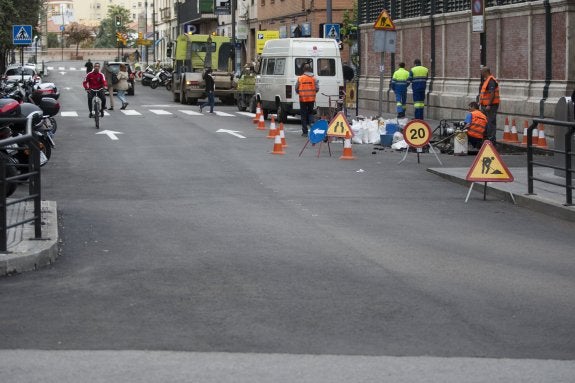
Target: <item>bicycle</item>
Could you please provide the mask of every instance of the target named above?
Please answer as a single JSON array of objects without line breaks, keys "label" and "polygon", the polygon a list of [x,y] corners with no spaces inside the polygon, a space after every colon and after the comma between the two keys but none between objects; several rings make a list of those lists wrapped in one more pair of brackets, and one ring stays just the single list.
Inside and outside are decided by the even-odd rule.
[{"label": "bicycle", "polygon": [[102,108],[102,102],[99,96],[99,95],[104,89],[105,88],[101,88],[96,90],[92,89],[88,89],[88,92],[92,94],[92,110],[94,114],[93,117],[95,121],[95,125],[96,129],[99,129],[99,122],[101,114]]}]

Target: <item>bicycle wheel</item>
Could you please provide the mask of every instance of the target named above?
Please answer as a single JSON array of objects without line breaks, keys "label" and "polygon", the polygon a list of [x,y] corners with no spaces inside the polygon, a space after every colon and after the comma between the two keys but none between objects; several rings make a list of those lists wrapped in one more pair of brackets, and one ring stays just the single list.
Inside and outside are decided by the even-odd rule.
[{"label": "bicycle wheel", "polygon": [[96,129],[99,129],[100,109],[100,106],[98,102],[95,102],[93,108],[95,124]]}]

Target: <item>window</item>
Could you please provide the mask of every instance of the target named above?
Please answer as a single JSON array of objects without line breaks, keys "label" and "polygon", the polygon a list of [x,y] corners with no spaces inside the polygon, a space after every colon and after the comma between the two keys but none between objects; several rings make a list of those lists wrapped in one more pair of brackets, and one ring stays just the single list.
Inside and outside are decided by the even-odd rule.
[{"label": "window", "polygon": [[283,75],[285,72],[285,65],[286,59],[284,58],[269,58],[264,62],[265,68],[263,65],[262,68],[262,73],[266,74],[267,75]]},{"label": "window", "polygon": [[318,75],[321,76],[332,77],[336,75],[336,70],[335,59],[318,59],[317,61],[318,71]]},{"label": "window", "polygon": [[296,76],[299,76],[303,74],[303,67],[306,63],[310,64],[313,73],[313,60],[309,58],[296,58],[295,61],[295,72]]},{"label": "window", "polygon": [[268,59],[267,62],[265,74],[268,75],[273,75],[274,73],[275,63],[275,59]]}]

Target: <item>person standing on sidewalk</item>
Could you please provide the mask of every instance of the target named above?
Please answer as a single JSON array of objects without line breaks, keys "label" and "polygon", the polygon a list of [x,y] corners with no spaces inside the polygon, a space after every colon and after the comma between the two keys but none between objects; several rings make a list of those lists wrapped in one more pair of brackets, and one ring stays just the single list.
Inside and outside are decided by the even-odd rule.
[{"label": "person standing on sidewalk", "polygon": [[207,95],[207,101],[199,105],[200,113],[205,106],[210,106],[210,113],[215,113],[213,112],[215,102],[214,98],[215,86],[215,81],[212,74],[212,68],[207,68],[204,75],[205,87]]},{"label": "person standing on sidewalk", "polygon": [[500,100],[498,83],[488,67],[484,67],[481,71],[482,78],[484,79],[481,88],[479,96],[479,104],[481,105],[481,109],[487,117],[488,123],[486,133],[486,139],[487,139],[495,143],[497,130],[496,125],[496,121]]},{"label": "person standing on sidewalk", "polygon": [[414,59],[414,67],[411,68],[409,77],[408,81],[412,87],[412,94],[414,106],[414,112],[415,118],[423,120],[424,116],[425,98],[426,84],[428,77],[428,69],[421,65],[421,59]]},{"label": "person standing on sidewalk", "polygon": [[112,79],[112,73],[107,61],[105,61],[104,64],[103,69],[102,71],[106,79],[110,100],[110,106],[107,110],[113,110],[114,106],[114,102],[113,91],[114,87]]},{"label": "person standing on sidewalk", "polygon": [[86,69],[86,73],[90,73],[93,69],[93,62],[92,64],[91,59],[88,58],[88,60],[85,64]]},{"label": "person standing on sidewalk", "polygon": [[392,90],[395,92],[396,100],[396,104],[397,118],[405,118],[405,107],[407,100],[407,94],[408,80],[410,73],[405,68],[405,63],[400,61],[399,67],[394,73],[392,78],[391,85]]},{"label": "person standing on sidewalk", "polygon": [[306,63],[303,67],[303,74],[298,77],[295,91],[299,96],[300,110],[302,129],[302,136],[308,137],[308,126],[313,123],[313,112],[316,98],[316,94],[319,90],[319,81],[314,76],[310,64]]},{"label": "person standing on sidewalk", "polygon": [[127,107],[129,103],[127,101],[126,96],[126,92],[129,87],[128,81],[129,77],[125,64],[120,64],[119,69],[117,76],[118,81],[115,86],[117,90],[117,95],[122,103],[121,110],[123,110]]}]

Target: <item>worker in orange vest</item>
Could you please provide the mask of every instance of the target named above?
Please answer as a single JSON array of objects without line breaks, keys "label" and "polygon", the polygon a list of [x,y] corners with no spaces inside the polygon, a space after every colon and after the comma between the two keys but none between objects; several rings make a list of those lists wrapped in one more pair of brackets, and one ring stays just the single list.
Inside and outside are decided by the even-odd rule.
[{"label": "worker in orange vest", "polygon": [[465,121],[465,129],[467,129],[467,132],[469,144],[478,149],[482,144],[485,138],[485,134],[488,123],[487,118],[484,113],[479,110],[479,104],[476,102],[472,102],[468,104],[469,108],[469,112],[466,116]]},{"label": "worker in orange vest", "polygon": [[313,114],[316,98],[316,94],[319,90],[319,85],[318,81],[314,76],[310,63],[306,63],[303,67],[303,74],[298,78],[295,90],[299,97],[301,122],[302,126],[302,136],[307,137],[308,135],[308,126],[313,124]]},{"label": "worker in orange vest", "polygon": [[486,139],[495,142],[496,140],[496,118],[500,103],[499,88],[498,82],[492,74],[489,68],[485,67],[481,69],[481,73],[483,80],[479,96],[479,104],[481,105],[481,109],[487,117],[488,123],[486,133]]}]

